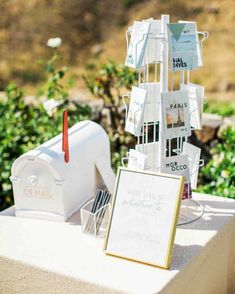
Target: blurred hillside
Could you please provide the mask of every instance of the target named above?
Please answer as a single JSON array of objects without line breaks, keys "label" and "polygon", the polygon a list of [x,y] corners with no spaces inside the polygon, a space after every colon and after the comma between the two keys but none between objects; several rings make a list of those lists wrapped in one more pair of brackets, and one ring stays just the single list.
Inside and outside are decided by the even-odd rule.
[{"label": "blurred hillside", "polygon": [[84,64],[84,52],[89,57],[89,49],[94,44],[102,42],[107,31],[117,26],[118,22],[121,18],[122,11],[118,1],[114,3],[110,0],[99,1],[91,0],[71,0],[67,1],[57,0],[32,0],[28,1],[18,0],[0,0],[0,9],[1,13],[0,24],[0,48],[1,52],[0,65],[0,81],[2,86],[10,79],[15,79],[23,83],[37,83],[41,78],[38,65],[36,60],[47,58],[51,51],[46,47],[47,39],[57,36],[63,38],[63,45],[61,49],[64,57],[63,63],[66,64],[80,66]]},{"label": "blurred hillside", "polygon": [[81,71],[89,69],[95,70],[99,63],[112,59],[123,64],[126,52],[125,35],[125,29],[135,20],[152,17],[159,18],[161,14],[170,14],[172,23],[180,19],[197,21],[199,30],[205,30],[210,32],[210,39],[204,43],[203,54],[205,66],[192,74],[191,80],[200,84],[204,84],[209,92],[213,93],[213,98],[222,97],[226,99],[231,99],[235,91],[235,62],[234,53],[235,41],[234,36],[235,14],[235,0],[205,0],[189,1],[177,0],[150,0],[146,1],[128,0],[115,1],[109,0],[70,0],[66,1],[58,0],[32,0],[28,1],[18,0],[0,0],[1,17],[0,22],[0,90],[2,90],[8,81],[13,79],[22,84],[36,84],[43,78],[36,60],[47,58],[50,51],[45,45],[48,38],[58,36],[63,39],[63,45],[61,49],[64,57],[63,63],[72,67],[72,71],[77,77]]}]

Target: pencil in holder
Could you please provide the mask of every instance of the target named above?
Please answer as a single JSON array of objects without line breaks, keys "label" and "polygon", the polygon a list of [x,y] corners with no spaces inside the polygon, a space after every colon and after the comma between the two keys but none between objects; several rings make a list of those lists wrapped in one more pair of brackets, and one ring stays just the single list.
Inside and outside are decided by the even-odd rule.
[{"label": "pencil in holder", "polygon": [[81,221],[82,229],[83,233],[93,236],[98,237],[104,237],[105,235],[108,224],[110,212],[110,203],[108,203],[102,206],[94,212],[93,213],[94,209],[95,200],[97,200],[94,198],[85,204],[81,209]]}]

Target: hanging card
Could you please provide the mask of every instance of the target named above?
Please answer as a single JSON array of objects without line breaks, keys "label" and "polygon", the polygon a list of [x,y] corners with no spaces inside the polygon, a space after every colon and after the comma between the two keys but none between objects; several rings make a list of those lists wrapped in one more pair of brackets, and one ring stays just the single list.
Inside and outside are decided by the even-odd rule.
[{"label": "hanging card", "polygon": [[150,23],[150,27],[147,42],[145,52],[143,60],[143,65],[149,64],[160,60],[161,55],[160,54],[161,42],[159,38],[157,38],[157,34],[158,36],[161,32],[161,20],[148,19],[142,21]]},{"label": "hanging card", "polygon": [[125,130],[131,133],[136,136],[139,136],[141,132],[141,126],[143,122],[144,102],[145,104],[146,94],[146,90],[136,87],[133,86],[132,89],[131,94],[131,98],[128,113],[126,120]]},{"label": "hanging card", "polygon": [[190,178],[189,173],[189,165],[188,156],[186,155],[178,155],[180,156],[175,156],[167,157],[163,158],[162,161],[161,172],[176,175],[184,176],[186,182],[189,182]]},{"label": "hanging card", "polygon": [[156,82],[158,83],[141,83],[139,86],[139,87],[144,89],[147,91],[146,100],[144,108],[144,122],[154,122],[159,121],[160,105],[160,83]]},{"label": "hanging card", "polygon": [[128,168],[131,169],[137,169],[144,170],[146,167],[147,156],[140,152],[134,149],[130,149],[129,151],[128,162]]},{"label": "hanging card", "polygon": [[[199,33],[196,33],[196,39],[197,48],[198,62],[198,66],[203,66],[202,57],[202,53],[200,44],[198,34]],[[196,25],[194,26],[198,26],[196,24],[196,22],[190,21],[185,21],[181,20],[177,22],[180,23],[192,23]],[[196,32],[197,32],[197,30],[196,28]]]},{"label": "hanging card", "polygon": [[170,60],[170,67],[171,71],[175,71],[188,70],[196,69],[199,65],[198,51],[197,46],[197,32],[196,23],[186,22],[184,23],[174,23],[168,24],[168,31],[167,29],[169,46]]},{"label": "hanging card", "polygon": [[190,178],[189,163],[188,156],[186,155],[178,155],[180,156],[176,156],[166,157],[162,159],[161,172],[169,174],[176,175],[184,176],[185,180],[183,192],[182,199],[187,199],[192,197],[192,193],[190,183]]},{"label": "hanging card", "polygon": [[113,196],[112,210],[104,248],[106,254],[160,267],[165,268],[170,267],[172,253],[181,200],[183,184],[183,177],[159,174],[120,168],[117,175],[116,186]]},{"label": "hanging card", "polygon": [[189,143],[185,142],[183,144],[183,150],[182,154],[188,155],[189,165],[190,181],[192,190],[197,188],[197,183],[199,166],[201,151],[201,149]]},{"label": "hanging card", "polygon": [[164,135],[166,139],[192,135],[191,134],[190,121],[189,108],[189,102],[188,91],[176,91],[172,92],[161,93],[162,105],[162,113],[163,121]]},{"label": "hanging card", "polygon": [[127,55],[125,63],[125,65],[133,68],[138,69],[142,66],[147,40],[148,35],[150,27],[150,23],[148,22],[144,22],[134,21],[134,23],[132,29],[130,43],[128,47]]},{"label": "hanging card", "polygon": [[159,160],[158,156],[159,152],[159,142],[151,142],[153,143],[137,144],[136,147],[135,147],[137,151],[145,155],[147,159],[145,167],[146,170],[157,171],[159,166]]},{"label": "hanging card", "polygon": [[196,129],[202,129],[202,119],[204,95],[204,87],[196,84],[190,83],[186,85],[184,84],[181,85],[181,90],[188,90],[189,99],[190,119],[190,126]]}]

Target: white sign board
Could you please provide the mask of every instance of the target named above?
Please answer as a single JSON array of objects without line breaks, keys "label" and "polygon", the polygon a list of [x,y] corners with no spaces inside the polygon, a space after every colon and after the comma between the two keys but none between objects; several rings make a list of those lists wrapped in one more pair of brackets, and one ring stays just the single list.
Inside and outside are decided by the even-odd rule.
[{"label": "white sign board", "polygon": [[183,177],[137,171],[120,168],[117,176],[116,185],[113,197],[112,211],[104,249],[107,255],[108,254],[165,268],[169,268],[174,239],[178,218],[183,186]]}]

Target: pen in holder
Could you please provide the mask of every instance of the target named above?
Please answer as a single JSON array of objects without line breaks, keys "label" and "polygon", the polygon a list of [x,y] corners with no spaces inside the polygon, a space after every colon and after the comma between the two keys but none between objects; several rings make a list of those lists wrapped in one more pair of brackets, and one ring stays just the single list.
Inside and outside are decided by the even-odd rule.
[{"label": "pen in holder", "polygon": [[94,198],[86,203],[81,209],[81,217],[82,231],[87,234],[98,237],[103,237],[105,234],[107,228],[110,212],[110,205],[109,200],[110,202],[111,194],[106,190],[98,189],[96,192],[95,198]]}]

